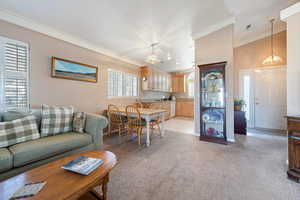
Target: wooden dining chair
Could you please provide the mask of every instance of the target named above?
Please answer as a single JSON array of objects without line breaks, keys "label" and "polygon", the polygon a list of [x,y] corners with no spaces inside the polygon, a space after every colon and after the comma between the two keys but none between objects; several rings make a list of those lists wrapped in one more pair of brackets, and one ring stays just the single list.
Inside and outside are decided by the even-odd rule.
[{"label": "wooden dining chair", "polygon": [[110,104],[109,106],[108,104],[108,111],[109,129],[109,134],[107,135],[111,135],[112,129],[114,126],[118,128],[118,131],[120,137],[122,134],[122,132],[126,132],[128,127],[128,122],[127,117],[120,114],[119,109],[116,105],[114,105]]},{"label": "wooden dining chair", "polygon": [[[153,119],[150,121],[150,125],[151,129],[155,129],[154,128],[156,125],[160,134],[161,135],[162,135],[160,127],[161,119],[160,117],[155,118],[157,119]],[[162,104],[153,103],[148,107],[151,109],[158,109],[162,110],[163,108]]]},{"label": "wooden dining chair", "polygon": [[142,103],[140,102],[136,102],[135,105],[139,108],[143,108],[144,107]]},{"label": "wooden dining chair", "polygon": [[141,118],[141,115],[138,107],[134,105],[128,105],[126,108],[126,113],[128,121],[128,127],[130,130],[135,129],[137,132],[138,140],[138,144],[141,145],[141,141],[142,131],[146,126],[146,121]]}]

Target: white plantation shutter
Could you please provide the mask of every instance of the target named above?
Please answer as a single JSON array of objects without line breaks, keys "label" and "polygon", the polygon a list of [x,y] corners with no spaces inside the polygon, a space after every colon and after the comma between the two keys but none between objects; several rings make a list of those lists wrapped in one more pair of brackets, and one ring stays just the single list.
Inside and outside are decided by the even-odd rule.
[{"label": "white plantation shutter", "polygon": [[133,87],[132,85],[133,89],[133,94],[131,95],[135,96],[138,96],[138,80],[137,76],[133,76]]},{"label": "white plantation shutter", "polygon": [[134,97],[138,96],[138,78],[136,75],[113,70],[109,69],[108,72],[108,96],[111,97]]},{"label": "white plantation shutter", "polygon": [[28,44],[21,42],[13,40],[8,39],[3,37],[0,37],[0,85],[1,92],[0,99],[0,110],[25,110],[29,109],[29,49]]}]

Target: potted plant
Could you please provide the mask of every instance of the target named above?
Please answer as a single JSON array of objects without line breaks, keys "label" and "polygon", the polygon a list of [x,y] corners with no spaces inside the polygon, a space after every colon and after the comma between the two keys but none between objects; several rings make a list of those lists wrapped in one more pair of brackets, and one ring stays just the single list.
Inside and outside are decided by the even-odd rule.
[{"label": "potted plant", "polygon": [[234,102],[234,110],[237,111],[241,111],[243,106],[245,105],[245,101],[241,99],[235,99]]}]

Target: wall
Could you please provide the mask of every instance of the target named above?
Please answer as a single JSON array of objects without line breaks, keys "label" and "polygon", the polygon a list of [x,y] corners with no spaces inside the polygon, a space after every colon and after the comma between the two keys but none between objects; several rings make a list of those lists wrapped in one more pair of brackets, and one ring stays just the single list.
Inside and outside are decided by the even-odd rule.
[{"label": "wall", "polygon": [[[239,71],[243,69],[252,69],[260,67],[266,67],[271,65],[263,65],[262,63],[265,58],[271,55],[271,37],[269,36],[241,46],[234,48],[234,61],[235,69],[234,73],[235,97],[238,98],[239,94]],[[281,62],[276,65],[280,66],[286,66],[287,56],[287,33],[285,30],[274,35],[274,53],[282,58],[282,62]]]},{"label": "wall", "polygon": [[[0,20],[0,35],[9,38],[29,43],[31,52],[30,58],[31,64],[31,96],[30,101],[33,108],[42,106],[40,104],[59,105],[72,105],[80,110],[88,112],[98,113],[107,108],[107,104],[111,103],[116,104],[129,104],[135,101],[135,98],[107,99],[107,69],[112,68],[137,74],[138,70],[135,65],[129,64],[93,51],[88,50],[69,43],[38,33]],[[50,74],[52,56],[63,58],[87,64],[98,66],[99,70],[98,75],[99,79],[98,83],[93,83],[63,79],[51,78]]]},{"label": "wall", "polygon": [[287,58],[287,114],[295,114],[299,115],[300,113],[300,37],[299,39],[300,33],[300,12],[297,13],[287,18],[287,53],[288,51]]},{"label": "wall", "polygon": [[[233,83],[234,72],[233,57],[233,25],[229,25],[217,31],[196,40],[195,41],[195,50],[196,66],[198,65],[218,62],[227,61],[228,63],[226,67],[226,103],[226,128],[228,141],[234,141],[234,137],[233,116],[234,116],[233,109],[233,94],[234,90]],[[200,131],[200,121],[199,116],[200,106],[199,97],[200,99],[199,90],[199,69],[200,68],[196,67],[196,79],[195,93],[195,128],[197,133],[201,132]]]}]

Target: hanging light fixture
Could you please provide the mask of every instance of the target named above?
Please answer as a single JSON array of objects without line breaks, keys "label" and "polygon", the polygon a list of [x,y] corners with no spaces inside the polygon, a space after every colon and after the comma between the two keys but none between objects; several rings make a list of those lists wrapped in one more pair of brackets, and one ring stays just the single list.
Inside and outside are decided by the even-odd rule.
[{"label": "hanging light fixture", "polygon": [[150,45],[151,49],[151,54],[147,56],[146,62],[150,63],[151,64],[155,64],[159,62],[160,62],[160,61],[157,56],[154,52],[154,48],[157,44],[158,46],[158,43],[154,43]]},{"label": "hanging light fixture", "polygon": [[282,62],[282,58],[274,54],[274,23],[275,19],[271,19],[270,21],[271,25],[271,55],[264,59],[262,64],[265,65],[272,65],[277,64]]},{"label": "hanging light fixture", "polygon": [[171,60],[172,58],[170,53],[168,53],[167,56],[167,60]]}]

